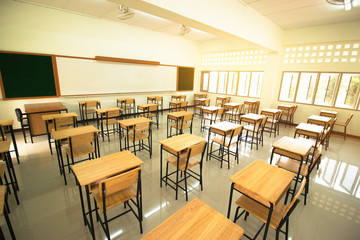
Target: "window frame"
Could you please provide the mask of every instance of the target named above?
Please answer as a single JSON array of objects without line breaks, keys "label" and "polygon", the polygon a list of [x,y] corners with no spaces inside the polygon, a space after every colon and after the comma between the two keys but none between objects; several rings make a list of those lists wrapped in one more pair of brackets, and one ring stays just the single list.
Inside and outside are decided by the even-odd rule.
[{"label": "window frame", "polygon": [[[333,71],[329,72],[325,71],[283,71],[282,73],[280,85],[278,95],[278,99],[276,99],[280,102],[286,102],[300,104],[317,106],[322,107],[328,107],[340,109],[353,110],[360,110],[360,86],[358,89],[354,105],[352,108],[338,107],[335,106],[337,101],[338,96],[342,78],[343,74],[359,74],[360,76],[360,72],[341,72]],[[316,97],[318,90],[321,74],[338,74],[334,88],[334,94],[330,105],[328,106],[317,104],[315,104]],[[299,102],[296,100],[299,89],[299,85],[302,73],[316,73],[317,75],[315,82],[312,99],[311,98],[311,103],[307,103]],[[284,73],[292,73],[290,74],[298,73],[299,75],[295,91],[294,98],[293,100],[281,100],[280,97],[281,92],[283,84]],[[310,83],[308,87],[308,92],[311,85]],[[347,93],[345,99],[346,99],[348,92]],[[325,96],[323,97],[326,97],[326,93]],[[350,82],[349,85],[350,87]]]}]

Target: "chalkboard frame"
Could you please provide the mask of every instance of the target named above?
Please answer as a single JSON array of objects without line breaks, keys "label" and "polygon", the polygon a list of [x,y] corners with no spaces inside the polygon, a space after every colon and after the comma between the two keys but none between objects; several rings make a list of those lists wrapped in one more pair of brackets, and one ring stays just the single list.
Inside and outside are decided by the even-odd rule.
[{"label": "chalkboard frame", "polygon": [[[48,98],[52,98],[59,97],[60,95],[59,83],[58,79],[56,61],[55,57],[53,55],[47,54],[28,53],[22,52],[0,51],[1,55],[12,55],[13,57],[17,55],[20,57],[24,57],[29,59],[33,56],[37,59],[41,61],[46,63],[45,65],[41,66],[46,68],[48,74],[42,83],[50,83],[48,87],[38,91],[41,93],[35,95],[31,93],[25,97],[23,93],[22,96],[17,96],[13,97],[12,93],[8,91],[14,91],[14,87],[10,84],[9,87],[6,86],[12,79],[8,77],[5,79],[0,68],[0,85],[2,93],[3,100],[31,99]],[[18,87],[26,87],[26,84],[20,80],[21,81],[17,81]],[[24,71],[24,67],[25,66],[21,65],[18,67]],[[36,80],[32,79],[32,84]],[[51,90],[51,94],[47,94],[50,92]]]}]

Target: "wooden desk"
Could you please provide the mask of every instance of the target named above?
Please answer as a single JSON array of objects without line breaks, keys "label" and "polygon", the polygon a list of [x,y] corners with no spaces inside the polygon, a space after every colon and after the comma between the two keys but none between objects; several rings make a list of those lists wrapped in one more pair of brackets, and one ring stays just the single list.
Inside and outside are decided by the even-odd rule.
[{"label": "wooden desk", "polygon": [[269,208],[269,213],[266,225],[263,239],[266,239],[267,234],[272,214],[273,208],[281,199],[289,188],[293,179],[295,174],[285,170],[281,169],[259,160],[255,160],[255,161],[240,171],[230,178],[231,184],[229,203],[227,217],[230,218],[233,189],[257,201],[268,208]]},{"label": "wooden desk", "polygon": [[[169,135],[169,122],[172,120],[176,121],[176,124],[179,124],[179,122],[183,117],[188,115],[192,115],[193,113],[185,111],[180,111],[176,112],[172,112],[167,114],[168,115],[167,120],[167,137],[171,137],[171,131]],[[178,131],[180,126],[178,126],[176,133],[176,135],[178,135]]]},{"label": "wooden desk", "polygon": [[[186,134],[179,135],[159,141],[161,145],[160,154],[160,187],[162,187],[162,182],[166,180],[163,179],[162,172],[162,164],[163,150],[164,150],[178,157],[178,160],[181,154],[187,151],[188,148],[192,146],[203,142],[207,140],[200,137],[188,133],[184,133]],[[178,185],[176,185],[176,193],[177,191]],[[176,194],[176,198],[177,200],[177,196]]]},{"label": "wooden desk", "polygon": [[240,118],[240,124],[242,121],[255,124],[256,123],[259,121],[261,121],[262,117],[261,115],[257,114],[250,113],[248,114],[242,115]]},{"label": "wooden desk", "polygon": [[158,104],[150,103],[146,103],[148,104],[141,104],[137,105],[138,109],[138,110],[147,111],[148,108],[152,106],[158,106]]},{"label": "wooden desk", "polygon": [[323,116],[332,118],[336,118],[338,113],[339,112],[334,111],[322,110],[320,112],[320,116]]},{"label": "wooden desk", "polygon": [[317,141],[320,141],[322,133],[323,133],[324,129],[324,127],[322,126],[312,124],[304,123],[300,123],[296,128],[294,136],[295,137],[297,133],[303,135],[317,139]]},{"label": "wooden desk", "polygon": [[308,123],[324,126],[326,129],[327,125],[328,127],[332,118],[328,117],[315,115],[311,115],[308,119],[307,123]]},{"label": "wooden desk", "polygon": [[[53,155],[51,143],[51,134],[50,134],[52,129],[55,129],[54,122],[55,119],[70,117],[72,117],[77,118],[77,114],[73,112],[71,113],[59,113],[55,114],[43,115],[42,118],[45,122],[46,130],[50,152]],[[74,123],[76,124],[76,120]]]},{"label": "wooden desk", "polygon": [[166,240],[170,239],[177,240],[188,240],[192,239],[201,240],[215,239],[222,240],[239,240],[245,232],[241,227],[234,223],[218,212],[200,200],[198,199],[194,199],[179,210],[166,220],[143,237],[142,240]]},{"label": "wooden desk", "polygon": [[[14,120],[12,119],[8,120],[0,120],[0,129],[1,127],[5,127],[9,128],[10,133],[14,149],[15,150],[11,150],[10,152],[14,151],[17,159],[17,162],[20,163],[19,159],[19,155],[17,146],[16,139],[14,134],[13,125]],[[5,137],[5,132],[3,132],[2,133]],[[2,129],[1,130],[2,132]]]},{"label": "wooden desk", "polygon": [[20,204],[17,194],[18,189],[19,191],[19,187],[16,175],[12,161],[10,153],[10,141],[0,141],[0,155],[4,155],[3,156],[10,180],[10,184],[12,185],[13,191],[18,205]]},{"label": "wooden desk", "polygon": [[[95,239],[94,224],[93,225],[92,212],[89,188],[90,184],[97,182],[101,180],[121,173],[130,170],[139,166],[145,163],[129,151],[123,151],[109,155],[89,161],[83,162],[72,166],[73,172],[77,180],[78,184],[84,224],[87,225],[94,240]],[[82,192],[82,187],[85,186],[86,192],[87,211],[85,213],[85,210]],[[88,219],[86,215],[89,215],[89,219]]]},{"label": "wooden desk", "polygon": [[45,134],[46,132],[46,128],[42,118],[43,115],[55,113],[59,113],[62,111],[66,111],[67,113],[67,108],[62,104],[59,102],[53,102],[51,103],[47,103],[29,104],[25,104],[25,112],[28,116],[28,119],[29,123],[32,133],[33,136]]},{"label": "wooden desk", "polygon": [[[79,127],[75,128],[71,128],[63,129],[55,131],[52,131],[51,134],[55,141],[55,143],[60,174],[62,174],[64,179],[65,185],[67,185],[66,175],[65,172],[63,158],[61,149],[61,145],[60,141],[63,139],[67,139],[75,136],[84,134],[89,133],[98,133],[99,131],[97,128],[92,125],[88,125],[88,126]],[[99,147],[98,138],[96,138],[95,145],[95,155],[100,158],[100,152]]]}]

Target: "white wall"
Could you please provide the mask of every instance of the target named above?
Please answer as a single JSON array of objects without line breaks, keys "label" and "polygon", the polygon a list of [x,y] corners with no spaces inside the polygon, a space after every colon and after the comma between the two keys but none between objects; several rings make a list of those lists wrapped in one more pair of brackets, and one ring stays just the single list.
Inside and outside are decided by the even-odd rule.
[{"label": "white wall", "polygon": [[[96,55],[114,57],[158,61],[163,64],[198,67],[199,57],[198,43],[184,39],[152,31],[134,27],[125,24],[113,22],[47,8],[8,0],[1,0],[0,9],[0,46],[2,51],[10,51],[55,54],[83,57],[95,57]],[[77,101],[87,99],[97,99],[103,102],[103,107],[115,105],[115,101],[120,95],[98,96],[48,98],[44,99],[12,100],[0,100],[1,119],[16,119],[14,110],[17,106],[23,109],[24,104],[29,103],[50,102],[59,101],[63,103],[72,111],[77,111]],[[159,94],[144,93],[140,94],[121,95],[121,97],[127,96],[136,98],[137,104],[146,102],[146,96]],[[165,102],[170,99],[171,92],[164,92]],[[199,75],[197,70],[194,77],[197,81]],[[16,121],[15,129],[20,126]],[[186,92],[191,96],[193,92]]]}]

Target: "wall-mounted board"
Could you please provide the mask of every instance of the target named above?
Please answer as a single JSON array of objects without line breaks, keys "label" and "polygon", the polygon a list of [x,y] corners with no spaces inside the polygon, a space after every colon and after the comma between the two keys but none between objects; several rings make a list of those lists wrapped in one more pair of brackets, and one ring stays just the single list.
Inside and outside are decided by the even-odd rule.
[{"label": "wall-mounted board", "polygon": [[195,68],[189,67],[178,67],[178,75],[177,90],[180,91],[192,91],[194,87],[194,76]]},{"label": "wall-mounted board", "polygon": [[60,87],[62,96],[70,95],[93,94],[121,93],[126,92],[138,92],[161,91],[176,91],[177,73],[177,67],[173,66],[150,65],[142,64],[135,64],[118,62],[104,61],[64,57],[56,57]]},{"label": "wall-mounted board", "polygon": [[1,77],[0,75],[3,99],[31,98],[42,97],[47,97],[51,96],[55,97],[59,95],[56,80],[55,82],[53,67],[52,56],[46,55],[40,55],[24,54],[0,52],[0,69]]}]

